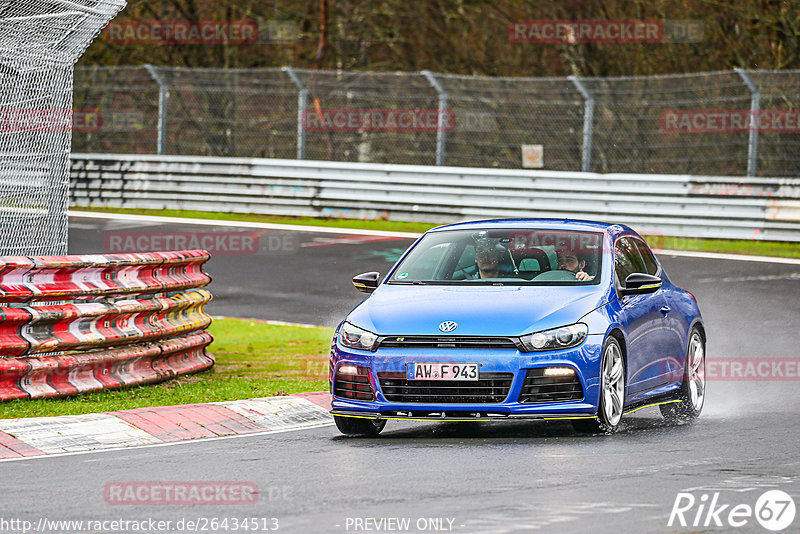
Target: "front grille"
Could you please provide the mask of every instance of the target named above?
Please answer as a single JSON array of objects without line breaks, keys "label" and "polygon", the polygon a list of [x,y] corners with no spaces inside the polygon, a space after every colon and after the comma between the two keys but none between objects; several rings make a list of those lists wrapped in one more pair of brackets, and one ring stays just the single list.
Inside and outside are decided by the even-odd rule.
[{"label": "front grille", "polygon": [[518,347],[513,338],[503,337],[473,336],[389,336],[379,340],[379,347],[384,348],[447,348],[470,349],[517,349]]},{"label": "front grille", "polygon": [[358,375],[337,373],[334,380],[334,396],[345,399],[362,400],[370,401],[374,400],[374,392],[369,380],[369,369],[365,367],[357,367]]},{"label": "front grille", "polygon": [[513,377],[512,373],[480,373],[478,381],[452,381],[408,380],[404,372],[386,372],[378,374],[380,388],[387,400],[391,402],[417,403],[454,404],[462,403],[477,404],[494,404],[503,402],[508,395]]},{"label": "front grille", "polygon": [[531,403],[554,402],[581,400],[583,396],[582,386],[576,373],[564,376],[544,376],[545,368],[527,369],[526,377],[519,398],[519,403]]}]

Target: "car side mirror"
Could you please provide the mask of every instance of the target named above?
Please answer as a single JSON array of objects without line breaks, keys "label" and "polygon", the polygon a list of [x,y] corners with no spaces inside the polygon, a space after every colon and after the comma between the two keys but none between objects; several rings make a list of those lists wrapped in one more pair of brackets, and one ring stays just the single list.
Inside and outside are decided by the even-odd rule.
[{"label": "car side mirror", "polygon": [[658,290],[662,285],[662,281],[660,277],[642,273],[631,273],[626,279],[623,287],[620,292],[621,296],[652,293]]},{"label": "car side mirror", "polygon": [[380,276],[380,272],[367,272],[355,276],[352,280],[353,285],[358,291],[366,293],[372,293],[377,287]]}]

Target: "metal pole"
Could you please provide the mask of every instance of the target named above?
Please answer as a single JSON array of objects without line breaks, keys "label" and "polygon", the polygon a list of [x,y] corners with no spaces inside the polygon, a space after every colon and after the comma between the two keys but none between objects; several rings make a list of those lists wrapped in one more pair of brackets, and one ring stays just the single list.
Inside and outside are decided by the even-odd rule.
[{"label": "metal pole", "polygon": [[585,100],[584,109],[584,116],[582,148],[582,172],[591,172],[592,145],[593,141],[593,122],[595,102],[594,98],[582,82],[574,75],[568,77]]},{"label": "metal pole", "polygon": [[760,90],[746,71],[738,67],[734,69],[747,86],[751,94],[750,117],[750,123],[748,145],[747,176],[752,177],[756,176],[757,164],[758,133],[760,103]]},{"label": "metal pole", "polygon": [[158,119],[157,134],[157,154],[165,154],[167,121],[167,109],[168,87],[156,70],[151,64],[145,64],[144,67],[159,87]]},{"label": "metal pole", "polygon": [[304,123],[307,106],[307,100],[308,92],[303,83],[291,67],[282,67],[282,69],[290,78],[296,86],[298,90],[298,104],[297,127],[297,159],[305,159],[306,145],[306,133]]},{"label": "metal pole", "polygon": [[432,72],[424,69],[421,73],[438,94],[438,117],[436,147],[436,166],[443,166],[445,163],[446,137],[445,116],[447,112],[447,106],[448,94],[437,80]]}]

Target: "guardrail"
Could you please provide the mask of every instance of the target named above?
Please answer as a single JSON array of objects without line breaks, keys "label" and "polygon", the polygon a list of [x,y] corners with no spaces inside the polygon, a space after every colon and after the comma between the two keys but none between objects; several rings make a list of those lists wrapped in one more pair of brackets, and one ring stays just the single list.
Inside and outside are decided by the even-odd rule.
[{"label": "guardrail", "polygon": [[71,169],[71,204],[75,207],[113,207],[192,210],[324,217],[379,218],[440,223],[491,217],[560,217],[604,220],[628,224],[645,233],[694,237],[800,241],[800,178],[715,177],[648,174],[604,174],[581,172],[517,170],[288,160],[145,155],[73,154]]},{"label": "guardrail", "polygon": [[[202,265],[211,257],[204,250],[87,256],[0,257],[0,302],[8,303],[0,309],[0,400],[59,396],[125,386],[158,382],[180,375],[202,371],[214,365],[214,357],[205,350],[214,338],[204,330],[212,321],[202,308],[211,300],[211,293],[201,288],[210,282],[210,277],[202,271]],[[75,301],[59,304],[33,305],[57,299]]]}]

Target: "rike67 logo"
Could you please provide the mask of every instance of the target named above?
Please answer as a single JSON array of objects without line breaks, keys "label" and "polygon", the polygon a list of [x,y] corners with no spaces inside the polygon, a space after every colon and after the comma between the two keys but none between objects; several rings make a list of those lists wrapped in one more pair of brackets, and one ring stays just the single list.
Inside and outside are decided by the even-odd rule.
[{"label": "rike67 logo", "polygon": [[782,490],[769,490],[759,496],[754,505],[728,502],[720,497],[720,492],[696,494],[688,492],[678,492],[667,523],[667,527],[678,527],[705,528],[714,527],[737,528],[755,525],[753,520],[769,531],[783,531],[793,524],[796,513],[796,507],[793,498]]}]

